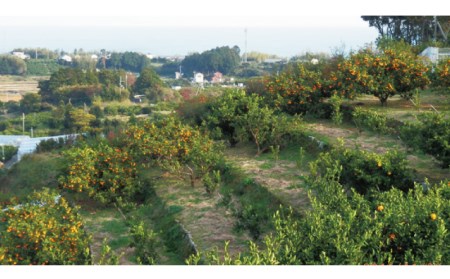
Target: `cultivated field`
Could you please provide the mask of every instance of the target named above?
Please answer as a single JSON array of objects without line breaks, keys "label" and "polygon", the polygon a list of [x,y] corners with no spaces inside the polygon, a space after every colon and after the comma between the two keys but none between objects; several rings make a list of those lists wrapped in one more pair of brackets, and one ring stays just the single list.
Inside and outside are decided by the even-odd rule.
[{"label": "cultivated field", "polygon": [[19,101],[22,97],[22,95],[29,93],[38,93],[38,81],[46,79],[48,77],[39,77],[31,76],[27,77],[15,76],[6,76],[0,75],[0,101],[4,102],[11,101]]}]

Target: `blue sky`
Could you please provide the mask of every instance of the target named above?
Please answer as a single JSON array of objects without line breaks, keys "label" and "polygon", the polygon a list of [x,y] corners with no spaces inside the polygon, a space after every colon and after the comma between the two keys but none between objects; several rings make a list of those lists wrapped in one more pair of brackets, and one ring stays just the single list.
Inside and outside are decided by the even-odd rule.
[{"label": "blue sky", "polygon": [[[237,45],[244,51],[245,40],[244,29],[248,30],[247,51],[259,51],[286,57],[307,52],[331,52],[334,48],[356,49],[374,41],[379,34],[359,17],[364,14],[411,14],[411,12],[386,0],[379,0],[367,10],[368,2],[352,0],[333,1],[329,0],[302,1],[284,0],[261,0],[257,1],[229,0],[224,1],[194,0],[149,1],[137,0],[117,1],[119,0],[100,1],[76,0],[78,1],[22,0],[20,6],[10,1],[1,4],[0,17],[0,53],[6,52],[18,47],[42,47],[71,51],[75,48],[82,48],[86,50],[99,50],[103,48],[113,51],[131,50],[158,55],[184,55],[196,51],[200,52],[217,46],[230,45]],[[427,10],[422,6],[420,10],[426,15]]]}]

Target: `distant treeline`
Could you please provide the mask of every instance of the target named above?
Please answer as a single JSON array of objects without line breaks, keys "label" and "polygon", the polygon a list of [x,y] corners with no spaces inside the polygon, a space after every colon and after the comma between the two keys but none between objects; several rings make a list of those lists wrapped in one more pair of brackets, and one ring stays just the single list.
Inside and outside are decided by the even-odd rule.
[{"label": "distant treeline", "polygon": [[[125,88],[121,88],[120,81],[125,79],[126,75],[125,71],[121,70],[102,70],[98,72],[94,70],[85,71],[80,69],[65,68],[58,71],[52,74],[49,80],[40,81],[38,86],[40,89],[40,93],[43,102],[47,102],[53,104],[57,104],[62,101],[65,103],[70,102],[74,104],[91,104],[96,97],[106,101],[123,100],[129,98],[129,91]],[[134,82],[134,78],[130,77],[130,81]]]},{"label": "distant treeline", "polygon": [[231,48],[227,46],[222,47],[218,47],[201,53],[196,53],[189,55],[185,57],[181,64],[183,72],[188,74],[189,77],[194,72],[201,72],[208,75],[218,71],[224,74],[227,74],[234,70],[240,63],[240,50],[238,46]]}]

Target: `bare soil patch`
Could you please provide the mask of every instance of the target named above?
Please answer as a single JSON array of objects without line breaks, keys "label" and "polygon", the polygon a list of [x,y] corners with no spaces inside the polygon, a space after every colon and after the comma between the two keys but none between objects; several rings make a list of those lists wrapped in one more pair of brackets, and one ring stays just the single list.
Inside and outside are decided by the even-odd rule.
[{"label": "bare soil patch", "polygon": [[[307,173],[298,169],[294,163],[288,161],[282,160],[275,162],[271,160],[257,160],[252,152],[249,152],[249,148],[244,146],[227,149],[226,154],[227,158],[232,161],[260,184],[265,187],[279,199],[295,209],[301,211],[309,207],[309,200],[306,190],[297,186],[300,182],[299,177],[303,175],[307,175]],[[265,165],[269,167],[262,167]]]},{"label": "bare soil patch", "polygon": [[177,218],[191,235],[195,244],[199,250],[210,250],[217,246],[219,253],[222,251],[226,241],[229,241],[229,254],[235,255],[246,250],[248,241],[251,240],[250,236],[246,233],[237,234],[234,230],[234,226],[236,220],[232,213],[224,207],[217,206],[220,196],[217,192],[212,196],[207,195],[199,180],[193,189],[189,183],[174,179],[165,180],[164,185],[157,185],[156,190],[157,194],[166,201],[167,206],[180,210],[176,216]]}]

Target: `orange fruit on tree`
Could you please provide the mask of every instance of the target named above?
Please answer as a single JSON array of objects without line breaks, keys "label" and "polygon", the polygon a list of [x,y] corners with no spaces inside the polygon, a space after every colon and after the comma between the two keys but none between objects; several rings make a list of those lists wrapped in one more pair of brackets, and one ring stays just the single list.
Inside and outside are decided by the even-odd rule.
[{"label": "orange fruit on tree", "polygon": [[435,213],[431,213],[430,216],[431,220],[433,220],[433,221],[437,219],[437,215]]}]

